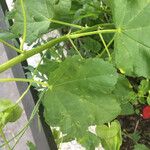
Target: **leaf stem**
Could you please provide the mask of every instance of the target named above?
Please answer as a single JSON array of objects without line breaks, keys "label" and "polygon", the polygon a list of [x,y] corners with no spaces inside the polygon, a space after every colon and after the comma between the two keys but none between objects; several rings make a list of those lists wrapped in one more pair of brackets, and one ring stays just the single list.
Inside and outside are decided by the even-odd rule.
[{"label": "leaf stem", "polygon": [[25,42],[26,38],[27,28],[27,20],[26,13],[23,0],[20,0],[22,10],[24,23],[23,32],[23,36],[20,46],[20,50],[23,50],[23,46]]},{"label": "leaf stem", "polygon": [[43,92],[36,104],[32,112],[28,122],[24,125],[24,126],[16,136],[16,137],[19,136],[19,137],[15,143],[11,150],[13,150],[21,138],[24,134],[28,128],[30,124],[34,118],[37,113],[39,109],[38,109],[41,103],[43,97],[45,93],[44,90]]},{"label": "leaf stem", "polygon": [[64,41],[68,40],[68,38],[72,39],[76,39],[77,38],[86,36],[93,35],[101,33],[115,33],[119,30],[115,29],[110,29],[108,30],[102,30],[94,31],[90,32],[80,33],[75,34],[73,33],[69,35],[65,35],[58,38],[52,40],[48,42],[47,43],[40,46],[32,49],[33,50],[27,51],[26,51],[18,56],[12,59],[1,65],[0,66],[0,73],[4,71],[21,62],[34,55],[38,53],[40,53],[46,49],[52,47],[57,44]]},{"label": "leaf stem", "polygon": [[[109,46],[113,43],[115,36],[115,34],[113,37],[107,45],[107,48],[109,48]],[[99,55],[98,53],[98,57],[102,57],[102,56],[106,50],[105,47]]]},{"label": "leaf stem", "polygon": [[27,94],[30,89],[32,84],[30,83],[27,88],[19,98],[16,102],[16,105],[20,103],[21,100],[22,102],[22,100],[26,94]]},{"label": "leaf stem", "polygon": [[48,19],[49,21],[54,23],[63,25],[76,28],[80,29],[87,28],[79,25],[69,23],[57,20],[52,19]]},{"label": "leaf stem", "polygon": [[1,44],[2,43],[13,50],[19,53],[22,53],[24,51],[20,50],[7,42],[1,39],[0,40]]},{"label": "leaf stem", "polygon": [[72,39],[68,38],[73,47],[76,51],[77,53],[81,58],[82,60],[83,58],[81,54],[78,49],[74,43]]},{"label": "leaf stem", "polygon": [[8,141],[7,140],[5,135],[2,128],[1,130],[0,128],[0,134],[5,143],[5,145],[7,145],[8,150],[11,150],[11,148]]},{"label": "leaf stem", "polygon": [[[29,91],[32,84],[31,81],[27,88],[16,102],[16,104],[20,103],[20,100],[21,102],[24,97],[28,92]],[[42,57],[37,66],[34,70],[33,73],[32,79],[33,81],[35,76],[36,76],[38,68],[42,61],[46,53],[42,56]]]},{"label": "leaf stem", "polygon": [[86,36],[93,35],[101,33],[115,33],[119,30],[115,29],[107,29],[109,30],[105,29],[107,30],[100,30],[88,32],[75,34],[71,34],[68,36],[72,39],[73,39]]},{"label": "leaf stem", "polygon": [[50,87],[49,84],[42,82],[33,80],[33,79],[17,78],[3,78],[5,79],[0,79],[0,82],[25,82],[34,83],[34,82],[41,85],[45,87]]},{"label": "leaf stem", "polygon": [[112,57],[111,59],[111,55],[105,41],[101,33],[99,33],[99,35],[104,46],[109,58],[109,61],[111,61]]},{"label": "leaf stem", "polygon": [[80,30],[73,32],[76,33],[81,33],[90,31],[95,30],[100,27],[101,28],[109,26],[113,26],[115,24],[111,23],[104,23],[102,24],[98,24],[90,27],[86,27]]}]

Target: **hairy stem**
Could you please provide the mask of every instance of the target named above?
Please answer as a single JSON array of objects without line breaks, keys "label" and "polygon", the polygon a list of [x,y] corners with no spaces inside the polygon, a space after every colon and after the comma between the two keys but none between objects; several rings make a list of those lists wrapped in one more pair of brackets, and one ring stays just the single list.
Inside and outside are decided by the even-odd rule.
[{"label": "hairy stem", "polygon": [[65,22],[57,20],[52,19],[48,19],[50,22],[58,24],[67,26],[76,28],[80,29],[87,28],[79,25],[78,25]]},{"label": "hairy stem", "polygon": [[20,50],[7,42],[1,39],[0,40],[1,44],[2,43],[13,50],[19,53],[22,53],[24,51]]},{"label": "hairy stem", "polygon": [[78,33],[67,35],[62,36],[58,38],[52,40],[48,42],[47,43],[40,46],[29,51],[26,51],[18,56],[12,59],[1,65],[0,66],[0,73],[8,69],[21,62],[34,55],[38,53],[40,53],[45,50],[45,49],[50,48],[59,43],[67,40],[70,38],[71,39],[75,39],[81,37],[92,35],[98,34],[101,33],[115,33],[119,30],[115,29],[110,29],[108,30],[101,30],[89,32],[82,33]]},{"label": "hairy stem", "polygon": [[0,82],[23,82],[36,83],[41,85],[45,87],[49,87],[50,86],[46,83],[38,81],[36,81],[32,79],[18,78],[3,78],[5,79],[0,79]]}]

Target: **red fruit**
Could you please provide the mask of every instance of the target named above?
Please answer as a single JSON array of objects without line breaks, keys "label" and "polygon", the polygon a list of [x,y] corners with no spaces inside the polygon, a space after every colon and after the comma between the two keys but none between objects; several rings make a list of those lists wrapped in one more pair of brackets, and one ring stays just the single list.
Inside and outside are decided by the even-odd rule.
[{"label": "red fruit", "polygon": [[143,119],[150,119],[150,106],[145,106],[147,107],[144,107],[142,115],[143,115]]}]

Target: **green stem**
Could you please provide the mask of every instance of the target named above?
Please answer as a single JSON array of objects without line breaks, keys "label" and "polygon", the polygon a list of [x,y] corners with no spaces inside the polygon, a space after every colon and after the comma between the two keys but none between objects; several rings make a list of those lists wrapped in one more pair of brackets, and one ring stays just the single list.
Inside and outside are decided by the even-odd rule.
[{"label": "green stem", "polygon": [[74,39],[86,36],[93,35],[101,33],[115,33],[119,30],[115,29],[110,29],[106,30],[99,30],[90,32],[80,33],[77,34],[65,35],[68,36],[72,39]]},{"label": "green stem", "polygon": [[32,79],[18,78],[3,78],[5,79],[0,79],[0,82],[25,82],[34,83],[34,82],[41,85],[45,87],[49,87],[50,86],[46,83],[38,81],[36,81]]},{"label": "green stem", "polygon": [[76,46],[72,40],[72,39],[69,38],[69,40],[73,47],[76,51],[77,53],[81,58],[82,60],[83,58],[81,54]]},{"label": "green stem", "polygon": [[24,52],[18,49],[12,45],[1,39],[0,40],[1,44],[2,43],[13,50],[19,53],[20,53]]},{"label": "green stem", "polygon": [[30,83],[27,88],[19,98],[16,102],[16,105],[20,103],[24,97],[28,92],[30,89],[32,84]]},{"label": "green stem", "polygon": [[65,22],[57,20],[52,19],[48,19],[49,21],[54,23],[67,26],[76,28],[81,29],[85,28],[85,27],[78,25]]},{"label": "green stem", "polygon": [[[115,36],[114,34],[114,36],[111,40],[107,45],[107,48],[109,48],[109,46],[113,43]],[[104,54],[106,50],[105,47],[100,54],[98,54],[99,59],[101,56],[102,58],[103,53]]]},{"label": "green stem", "polygon": [[23,37],[20,45],[20,50],[23,50],[23,46],[25,42],[26,38],[27,28],[27,19],[24,5],[23,0],[20,0],[21,4],[22,11],[23,15],[24,24],[23,31],[24,29],[23,33]]},{"label": "green stem", "polygon": [[[41,96],[37,102],[33,110],[29,119],[29,120],[21,130],[16,136],[16,137],[19,136],[17,140],[11,150],[13,150],[19,141],[26,131],[34,118],[37,113],[39,109],[39,107],[41,103],[43,97],[45,93],[43,92]],[[1,145],[0,147],[2,147]]]},{"label": "green stem", "polygon": [[[5,143],[1,145],[0,146],[1,149],[5,144],[9,143],[13,140],[19,136],[19,137],[15,143],[12,149],[11,150],[15,148],[16,144],[18,143],[20,139],[26,131],[28,127],[33,119],[35,115],[38,110],[38,108],[41,102],[42,98],[44,94],[43,93],[45,92],[43,92],[40,98],[36,104],[32,112],[29,120],[25,125],[16,136],[12,138],[8,141],[6,142],[5,140]],[[22,95],[17,101],[16,104],[18,104],[28,91],[30,89],[31,83],[30,84],[26,90]],[[44,56],[44,54],[40,61],[33,73],[33,79],[36,74],[37,69],[41,62]]]},{"label": "green stem", "polygon": [[112,57],[111,59],[111,55],[107,46],[103,37],[101,33],[99,33],[99,35],[104,46],[109,58],[109,61],[111,61]]},{"label": "green stem", "polygon": [[[27,88],[16,102],[16,104],[20,103],[20,100],[21,102],[24,97],[28,92],[29,91],[32,84],[31,82]],[[42,57],[37,66],[33,72],[32,80],[34,80],[35,75],[36,76],[38,68],[42,61],[46,53],[42,56]]]},{"label": "green stem", "polygon": [[76,31],[73,33],[77,33],[75,34],[80,33],[91,31],[96,30],[100,27],[102,28],[110,26],[114,26],[115,27],[113,23],[104,23],[102,24],[98,24],[91,27],[86,27],[81,30]]},{"label": "green stem", "polygon": [[65,35],[58,38],[52,40],[48,42],[47,43],[40,46],[29,51],[26,51],[18,56],[12,59],[1,65],[0,66],[0,73],[8,69],[21,62],[34,55],[38,53],[40,53],[45,50],[45,49],[50,48],[59,43],[67,40],[70,38],[71,39],[73,39],[86,36],[93,35],[101,33],[113,33],[117,32],[117,29],[111,29],[107,30],[101,30],[89,32],[75,34]]},{"label": "green stem", "polygon": [[8,141],[7,140],[5,135],[2,128],[1,130],[0,128],[0,134],[2,138],[7,146],[8,150],[11,150],[11,148]]}]

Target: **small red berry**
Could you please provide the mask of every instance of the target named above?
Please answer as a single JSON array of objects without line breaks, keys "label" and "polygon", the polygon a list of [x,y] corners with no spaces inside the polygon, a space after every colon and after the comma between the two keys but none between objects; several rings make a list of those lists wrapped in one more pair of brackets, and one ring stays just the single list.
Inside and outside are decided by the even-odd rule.
[{"label": "small red berry", "polygon": [[147,107],[144,107],[142,115],[143,115],[143,119],[150,119],[150,106],[145,106]]}]

